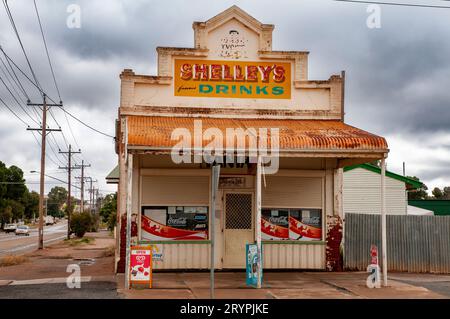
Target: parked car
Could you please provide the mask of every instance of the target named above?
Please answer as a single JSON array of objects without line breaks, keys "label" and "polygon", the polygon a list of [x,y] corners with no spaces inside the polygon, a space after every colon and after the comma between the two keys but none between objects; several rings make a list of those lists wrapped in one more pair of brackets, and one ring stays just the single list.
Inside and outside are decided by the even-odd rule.
[{"label": "parked car", "polygon": [[15,235],[22,235],[27,236],[31,235],[29,233],[29,227],[25,225],[21,225],[20,227],[19,225],[15,231]]},{"label": "parked car", "polygon": [[17,228],[17,225],[15,224],[6,224],[4,228],[4,230],[6,233],[15,232]]},{"label": "parked car", "polygon": [[53,225],[55,222],[55,220],[53,216],[50,216],[48,215],[44,217],[44,224],[48,226],[49,225]]}]

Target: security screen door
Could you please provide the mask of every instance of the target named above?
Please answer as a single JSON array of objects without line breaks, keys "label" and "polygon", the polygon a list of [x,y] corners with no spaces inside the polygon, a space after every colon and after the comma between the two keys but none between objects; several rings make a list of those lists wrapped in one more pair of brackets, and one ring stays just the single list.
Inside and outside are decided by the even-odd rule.
[{"label": "security screen door", "polygon": [[225,244],[223,264],[224,268],[245,268],[246,256],[246,243],[252,243],[254,240],[254,229],[253,206],[253,193],[247,192],[227,192],[225,195],[225,209],[224,232],[224,244]]}]

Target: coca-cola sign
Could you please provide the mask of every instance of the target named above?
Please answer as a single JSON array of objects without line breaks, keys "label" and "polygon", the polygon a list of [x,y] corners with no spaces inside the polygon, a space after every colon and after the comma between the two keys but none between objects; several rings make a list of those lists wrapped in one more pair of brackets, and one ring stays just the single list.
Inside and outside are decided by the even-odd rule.
[{"label": "coca-cola sign", "polygon": [[187,218],[185,217],[169,217],[167,220],[167,225],[170,226],[186,226],[187,224]]},{"label": "coca-cola sign", "polygon": [[269,222],[270,222],[276,225],[288,225],[288,216],[281,216],[275,217],[271,216],[268,218]]}]

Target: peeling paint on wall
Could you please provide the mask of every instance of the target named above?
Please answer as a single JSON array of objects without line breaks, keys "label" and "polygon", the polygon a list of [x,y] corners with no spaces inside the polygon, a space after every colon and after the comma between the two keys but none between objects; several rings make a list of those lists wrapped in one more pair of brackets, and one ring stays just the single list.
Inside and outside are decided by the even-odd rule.
[{"label": "peeling paint on wall", "polygon": [[342,232],[342,219],[338,216],[327,216],[327,221],[326,254],[326,269],[329,271],[343,271],[343,261],[340,247],[341,245],[343,235]]}]

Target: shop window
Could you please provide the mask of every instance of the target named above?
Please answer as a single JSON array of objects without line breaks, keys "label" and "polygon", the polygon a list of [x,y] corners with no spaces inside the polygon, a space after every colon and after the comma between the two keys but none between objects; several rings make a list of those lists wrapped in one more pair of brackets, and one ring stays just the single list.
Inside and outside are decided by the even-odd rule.
[{"label": "shop window", "polygon": [[208,239],[208,206],[147,206],[142,208],[141,227],[141,237],[145,240],[204,240]]},{"label": "shop window", "polygon": [[287,209],[263,208],[262,211],[261,227],[263,240],[294,240],[309,241],[322,240],[322,209]]}]

